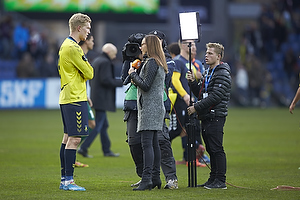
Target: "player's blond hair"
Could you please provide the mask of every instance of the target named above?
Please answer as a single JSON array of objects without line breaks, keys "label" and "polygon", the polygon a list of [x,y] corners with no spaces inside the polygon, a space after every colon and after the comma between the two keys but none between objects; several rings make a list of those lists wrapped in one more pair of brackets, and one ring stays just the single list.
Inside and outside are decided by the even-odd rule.
[{"label": "player's blond hair", "polygon": [[224,56],[224,46],[222,44],[218,43],[212,43],[210,42],[206,44],[206,48],[214,48],[214,50],[216,53],[221,55],[221,59],[219,60],[222,60]]},{"label": "player's blond hair", "polygon": [[69,20],[69,27],[71,32],[74,32],[78,26],[83,26],[87,23],[91,23],[91,21],[90,17],[84,14],[80,13],[75,13],[77,14],[73,14]]}]

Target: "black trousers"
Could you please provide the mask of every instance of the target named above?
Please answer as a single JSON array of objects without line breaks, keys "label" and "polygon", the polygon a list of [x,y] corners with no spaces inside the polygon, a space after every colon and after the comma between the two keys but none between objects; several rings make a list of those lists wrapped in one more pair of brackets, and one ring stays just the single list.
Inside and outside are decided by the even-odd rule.
[{"label": "black trousers", "polygon": [[[159,144],[161,152],[161,166],[163,173],[164,173],[166,182],[171,179],[173,180],[177,179],[176,171],[176,167],[175,160],[173,156],[173,152],[171,147],[171,143],[168,136],[165,134],[168,134],[168,127],[164,124],[165,125],[163,129],[163,131],[159,131],[157,132],[158,136]],[[131,154],[136,168],[136,172],[139,177],[142,177],[143,169],[143,156],[142,143],[137,143],[139,144],[129,145]]]},{"label": "black trousers", "polygon": [[160,166],[161,154],[158,140],[157,131],[149,131],[144,130],[146,131],[141,131],[141,140],[143,152],[143,164],[142,182],[147,182],[153,180],[160,180]]},{"label": "black trousers", "polygon": [[161,152],[161,168],[165,177],[166,182],[168,182],[170,180],[177,180],[176,169],[175,158],[174,160],[173,152],[171,147],[171,143],[170,141],[168,128],[166,124],[164,123],[163,129],[162,131],[158,131],[158,136],[159,144]]},{"label": "black trousers", "polygon": [[223,144],[223,134],[224,134],[223,130],[226,119],[226,117],[214,117],[216,118],[202,120],[202,135],[205,145],[207,151],[210,156],[210,161],[211,167],[210,178],[213,179],[217,178],[218,179],[223,182],[227,181],[226,180],[226,155],[224,151]]},{"label": "black trousers", "polygon": [[143,153],[141,141],[141,133],[138,133],[137,130],[137,125],[138,119],[137,114],[138,116],[137,110],[131,110],[129,111],[125,111],[124,116],[124,121],[126,121],[127,125],[127,129],[126,133],[127,135],[127,141],[130,148],[131,155],[136,167],[136,172],[139,177],[142,177],[143,169]]}]

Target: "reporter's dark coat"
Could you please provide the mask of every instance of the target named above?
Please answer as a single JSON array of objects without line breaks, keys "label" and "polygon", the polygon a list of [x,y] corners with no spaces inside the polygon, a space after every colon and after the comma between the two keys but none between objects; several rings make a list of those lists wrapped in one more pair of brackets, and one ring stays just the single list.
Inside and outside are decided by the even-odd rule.
[{"label": "reporter's dark coat", "polygon": [[93,107],[95,110],[110,111],[115,111],[116,109],[116,87],[120,87],[123,85],[121,79],[116,79],[114,76],[114,67],[112,62],[109,57],[106,53],[102,53],[99,57],[96,58],[92,64],[92,65],[94,69],[94,77],[91,81],[90,79],[91,93],[91,99],[93,103]]}]

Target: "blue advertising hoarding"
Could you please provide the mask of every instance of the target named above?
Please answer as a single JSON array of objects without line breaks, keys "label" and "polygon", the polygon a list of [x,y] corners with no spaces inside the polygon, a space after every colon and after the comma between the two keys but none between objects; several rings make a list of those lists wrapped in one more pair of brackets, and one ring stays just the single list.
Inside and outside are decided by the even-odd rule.
[{"label": "blue advertising hoarding", "polygon": [[[44,79],[0,79],[0,110],[3,109],[58,109],[59,106],[60,80],[59,78],[48,78]],[[116,105],[119,109],[123,107],[123,103],[125,96],[126,87],[125,86],[117,88],[116,93]],[[90,89],[88,85],[87,87],[88,95]]]},{"label": "blue advertising hoarding", "polygon": [[39,79],[25,80],[20,79],[18,80],[8,79],[6,80],[0,80],[0,108],[4,109],[7,108],[45,108],[45,80]]}]

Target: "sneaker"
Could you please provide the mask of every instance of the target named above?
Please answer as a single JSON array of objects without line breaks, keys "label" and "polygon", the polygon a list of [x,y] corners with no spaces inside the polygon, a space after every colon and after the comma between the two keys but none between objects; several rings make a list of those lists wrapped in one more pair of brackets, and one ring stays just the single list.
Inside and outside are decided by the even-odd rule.
[{"label": "sneaker", "polygon": [[[199,167],[206,167],[206,165],[201,163],[200,163],[198,159],[196,159],[196,166]],[[186,166],[188,166],[188,162],[186,162]]]},{"label": "sneaker", "polygon": [[140,185],[141,181],[140,179],[139,181],[133,184],[131,184],[131,187],[138,187]]},{"label": "sneaker", "polygon": [[89,167],[89,165],[88,164],[84,164],[80,162],[75,162],[75,165],[73,166],[78,167]]},{"label": "sneaker", "polygon": [[86,189],[82,187],[76,185],[75,182],[71,182],[70,184],[66,185],[63,186],[63,190],[80,191],[86,191]]},{"label": "sneaker", "polygon": [[227,189],[226,184],[226,183],[221,181],[217,179],[215,179],[214,182],[208,185],[204,186],[204,188],[209,189]]},{"label": "sneaker", "polygon": [[170,179],[169,181],[168,179],[168,183],[164,186],[164,189],[178,189],[178,182],[175,178],[175,180]]},{"label": "sneaker", "polygon": [[197,187],[202,187],[212,184],[214,181],[214,179],[210,178],[206,181],[206,182],[200,185],[197,185]]},{"label": "sneaker", "polygon": [[200,144],[198,148],[196,150],[196,159],[198,159],[198,160],[203,156],[205,151],[205,147],[204,146]]},{"label": "sneaker", "polygon": [[64,184],[62,183],[60,183],[59,189],[62,190],[64,186]]},{"label": "sneaker", "polygon": [[94,157],[90,155],[89,156],[87,150],[82,150],[84,149],[79,148],[77,152],[77,153],[82,155],[83,157],[92,158]]}]

